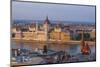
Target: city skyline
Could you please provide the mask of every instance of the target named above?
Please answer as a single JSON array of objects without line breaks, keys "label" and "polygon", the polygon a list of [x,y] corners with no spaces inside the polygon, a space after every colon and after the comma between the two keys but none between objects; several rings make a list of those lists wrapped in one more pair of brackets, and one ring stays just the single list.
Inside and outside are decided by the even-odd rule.
[{"label": "city skyline", "polygon": [[67,5],[53,4],[39,3],[35,3],[19,2],[13,1],[12,4],[12,20],[43,20],[47,17],[45,16],[48,16],[50,20],[64,21],[77,22],[81,23],[82,21],[82,23],[86,22],[91,23],[95,23],[95,6],[83,6],[71,5]]}]

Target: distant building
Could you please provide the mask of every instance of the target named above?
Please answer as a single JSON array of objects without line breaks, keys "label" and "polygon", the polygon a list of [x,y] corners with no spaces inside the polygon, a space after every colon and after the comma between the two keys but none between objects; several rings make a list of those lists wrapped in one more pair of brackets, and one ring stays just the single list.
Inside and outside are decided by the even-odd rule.
[{"label": "distant building", "polygon": [[[56,25],[58,26],[52,28],[52,30],[50,27],[51,25],[49,20],[47,16],[46,18],[43,25],[41,27],[37,22],[33,24],[28,26],[29,27],[21,27],[12,28],[12,34],[15,36],[12,38],[18,39],[22,39],[20,38],[27,40],[32,40],[45,41],[51,40],[56,41],[65,41],[70,40],[70,32],[63,31],[60,25]],[[16,29],[18,28],[18,30]]]},{"label": "distant building", "polygon": [[96,38],[96,31],[97,30],[93,29],[90,34],[91,38]]},{"label": "distant building", "polygon": [[66,32],[62,31],[61,27],[60,27],[58,24],[50,34],[50,39],[56,41],[69,41],[70,39],[70,32]]}]

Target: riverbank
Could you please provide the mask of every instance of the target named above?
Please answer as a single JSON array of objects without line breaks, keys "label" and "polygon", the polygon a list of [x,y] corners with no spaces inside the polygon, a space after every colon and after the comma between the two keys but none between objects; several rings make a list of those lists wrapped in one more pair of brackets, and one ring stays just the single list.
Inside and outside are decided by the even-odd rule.
[{"label": "riverbank", "polygon": [[[35,40],[31,40],[19,39],[11,39],[11,41],[18,42],[31,43],[41,43],[45,44],[43,43],[56,44],[80,44],[82,42],[80,41],[76,41],[72,40],[66,41],[47,41],[49,42],[45,41],[41,41]],[[88,45],[95,45],[96,43],[97,42],[89,41],[84,41],[88,43]]]}]

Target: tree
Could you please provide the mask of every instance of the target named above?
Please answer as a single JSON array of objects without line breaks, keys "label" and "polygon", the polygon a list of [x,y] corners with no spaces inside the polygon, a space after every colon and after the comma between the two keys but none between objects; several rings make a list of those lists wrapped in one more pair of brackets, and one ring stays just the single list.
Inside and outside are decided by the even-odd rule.
[{"label": "tree", "polygon": [[[84,38],[85,41],[89,41],[90,39],[90,34],[89,33],[85,33],[83,34]],[[76,36],[75,40],[81,40],[82,38],[82,33],[79,33],[78,36]]]}]

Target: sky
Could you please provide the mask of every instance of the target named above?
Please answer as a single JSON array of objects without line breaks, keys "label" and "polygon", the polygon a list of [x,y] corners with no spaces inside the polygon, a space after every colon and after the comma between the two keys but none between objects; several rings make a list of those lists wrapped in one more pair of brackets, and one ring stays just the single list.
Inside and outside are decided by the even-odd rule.
[{"label": "sky", "polygon": [[46,16],[48,16],[49,20],[62,21],[78,22],[82,22],[82,23],[86,22],[91,23],[95,23],[95,6],[85,6],[75,5],[71,5],[65,4],[67,5],[57,4],[53,4],[41,3],[25,2],[21,2],[13,1],[12,4],[12,20],[45,20]]}]

